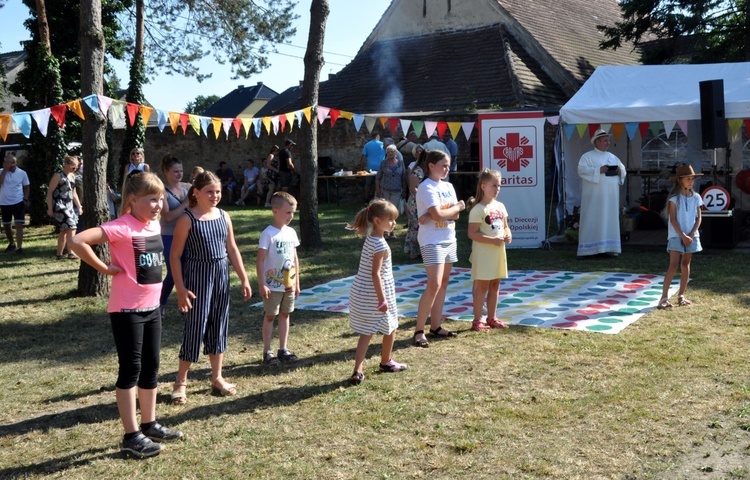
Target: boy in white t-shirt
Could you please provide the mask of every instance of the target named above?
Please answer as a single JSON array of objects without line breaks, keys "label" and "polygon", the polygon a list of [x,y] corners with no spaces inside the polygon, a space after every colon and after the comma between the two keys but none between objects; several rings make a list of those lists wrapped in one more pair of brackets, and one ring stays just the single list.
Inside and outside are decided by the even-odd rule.
[{"label": "boy in white t-shirt", "polygon": [[[275,366],[282,362],[296,361],[298,357],[287,348],[287,342],[290,320],[290,313],[294,311],[294,300],[300,294],[299,271],[299,263],[296,248],[300,244],[296,232],[288,226],[294,216],[297,204],[296,198],[286,192],[276,192],[271,199],[271,206],[274,217],[273,222],[261,234],[256,265],[256,272],[258,280],[258,288],[264,304],[264,319],[262,331],[265,364]],[[278,315],[279,350],[275,356],[271,347],[274,318]]]}]

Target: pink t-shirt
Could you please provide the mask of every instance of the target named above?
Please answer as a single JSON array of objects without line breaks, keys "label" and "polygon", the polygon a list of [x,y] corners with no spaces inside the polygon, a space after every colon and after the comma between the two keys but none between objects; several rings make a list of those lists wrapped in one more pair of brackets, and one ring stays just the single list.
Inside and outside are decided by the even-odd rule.
[{"label": "pink t-shirt", "polygon": [[145,224],[128,213],[119,218],[101,225],[102,229],[108,238],[112,264],[121,268],[123,272],[113,276],[107,312],[131,312],[155,310],[159,305],[163,277],[162,270],[164,263],[163,248],[159,221],[150,221]]}]

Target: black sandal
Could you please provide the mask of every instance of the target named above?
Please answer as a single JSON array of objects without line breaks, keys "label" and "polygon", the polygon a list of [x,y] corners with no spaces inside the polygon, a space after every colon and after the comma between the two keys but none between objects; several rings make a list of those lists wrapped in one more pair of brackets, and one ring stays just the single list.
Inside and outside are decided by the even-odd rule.
[{"label": "black sandal", "polygon": [[288,362],[296,362],[298,359],[298,357],[288,349],[279,349],[277,353],[277,356],[280,361],[285,363]]},{"label": "black sandal", "polygon": [[268,365],[269,366],[277,366],[280,364],[280,360],[275,356],[273,354],[271,351],[269,351],[264,353],[264,364]]},{"label": "black sandal", "polygon": [[365,380],[365,376],[364,373],[360,372],[354,371],[351,377],[350,378],[350,383],[354,385],[359,385]]},{"label": "black sandal", "polygon": [[441,326],[436,329],[430,329],[430,334],[435,337],[456,337],[457,333],[452,331],[446,330]]},{"label": "black sandal", "polygon": [[416,339],[417,335],[422,334],[424,334],[424,330],[419,330],[414,332],[413,339],[413,346],[423,348],[429,348],[429,342],[424,338],[418,340]]}]

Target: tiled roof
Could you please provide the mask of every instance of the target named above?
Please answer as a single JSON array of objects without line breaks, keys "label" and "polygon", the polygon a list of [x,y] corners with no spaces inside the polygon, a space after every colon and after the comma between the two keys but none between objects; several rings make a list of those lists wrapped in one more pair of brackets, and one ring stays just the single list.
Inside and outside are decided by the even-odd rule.
[{"label": "tiled roof", "polygon": [[[563,105],[568,98],[514,37],[501,24],[479,28],[439,32],[402,38],[375,41],[360,52],[354,60],[329,80],[320,83],[319,104],[357,113],[383,113],[462,110],[477,108],[538,108]],[[300,89],[296,88],[285,92],[255,115],[267,116],[301,108]]]},{"label": "tiled roof", "polygon": [[633,65],[641,63],[639,53],[626,44],[615,51],[599,49],[599,43],[605,39],[604,34],[596,29],[598,25],[612,26],[623,17],[617,0],[496,0],[499,4],[517,24],[510,28],[518,28],[520,32],[526,31],[535,41],[539,43],[545,52],[558,63],[578,81],[580,87],[598,65]]},{"label": "tiled roof", "polygon": [[240,86],[210,106],[202,115],[213,117],[232,118],[236,117],[248,107],[254,100],[269,100],[277,96],[277,92],[267,87],[261,81],[257,85],[251,86]]},{"label": "tiled roof", "polygon": [[[22,70],[24,62],[28,55],[25,51],[14,51],[0,54],[0,65],[5,73],[8,84],[15,82],[18,72]],[[10,94],[9,92],[3,92],[6,94],[0,100],[0,113],[12,113],[13,110],[11,106],[13,102],[25,102],[24,98]]]}]

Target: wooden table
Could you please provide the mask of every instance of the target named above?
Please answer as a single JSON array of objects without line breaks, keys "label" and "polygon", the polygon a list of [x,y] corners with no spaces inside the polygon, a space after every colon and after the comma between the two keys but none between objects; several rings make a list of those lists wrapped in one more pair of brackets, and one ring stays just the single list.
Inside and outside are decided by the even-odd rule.
[{"label": "wooden table", "polygon": [[320,175],[318,177],[319,180],[325,180],[326,186],[326,197],[327,203],[331,203],[330,200],[330,187],[329,182],[333,180],[333,184],[335,191],[336,199],[336,203],[339,204],[339,181],[348,181],[360,179],[364,179],[368,177],[374,177],[377,175],[369,173],[360,175],[359,174],[345,175],[332,175],[328,176]]}]

